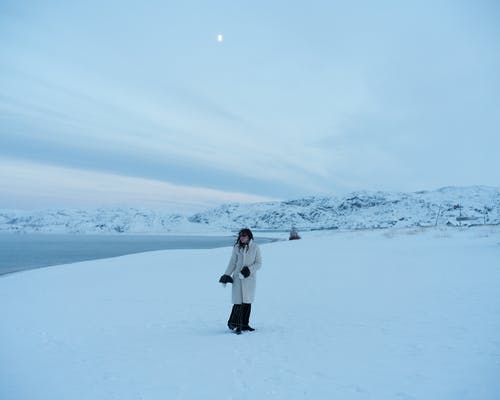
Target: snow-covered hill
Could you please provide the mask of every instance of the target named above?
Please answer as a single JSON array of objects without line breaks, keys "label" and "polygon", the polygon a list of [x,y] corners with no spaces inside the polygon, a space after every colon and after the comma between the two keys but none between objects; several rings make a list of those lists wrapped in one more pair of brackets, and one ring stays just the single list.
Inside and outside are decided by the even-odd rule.
[{"label": "snow-covered hill", "polygon": [[250,205],[238,204],[226,205],[192,216],[189,221],[225,227],[242,226],[264,229],[289,229],[293,224],[299,229],[353,229],[447,225],[494,224],[500,223],[500,189],[476,186],[464,188],[448,187],[433,191],[425,191],[413,193],[377,192],[354,192],[344,197],[310,197],[289,201],[269,203],[259,203]]},{"label": "snow-covered hill", "polygon": [[98,208],[100,209],[74,210],[63,209],[59,210],[17,211],[4,210],[0,211],[0,232],[39,233],[72,233],[89,234],[106,233],[110,234],[123,233],[167,233],[180,230],[186,223],[188,217],[183,215],[136,208]]},{"label": "snow-covered hill", "polygon": [[192,215],[184,215],[161,211],[130,208],[120,208],[89,210],[45,210],[35,212],[0,210],[0,232],[11,232],[30,233],[34,232],[53,233],[146,233],[151,234],[201,232],[216,232],[232,230],[245,226],[258,230],[289,230],[291,226],[295,226],[300,230],[323,229],[361,229],[445,225],[500,224],[500,188],[474,186],[472,187],[447,187],[434,191],[424,191],[412,193],[359,191],[342,197],[328,196],[314,196],[288,201],[247,204],[227,204]]}]

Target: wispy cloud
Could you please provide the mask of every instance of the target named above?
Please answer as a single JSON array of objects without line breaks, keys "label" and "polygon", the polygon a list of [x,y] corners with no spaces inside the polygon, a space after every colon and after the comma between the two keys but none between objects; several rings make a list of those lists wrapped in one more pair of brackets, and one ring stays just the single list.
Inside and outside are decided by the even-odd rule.
[{"label": "wispy cloud", "polygon": [[[238,202],[255,202],[275,200],[274,198],[257,196],[245,193],[216,190],[204,187],[196,187],[184,185],[177,185],[157,180],[139,178],[99,172],[57,167],[8,159],[0,159],[0,185],[2,192],[0,207],[5,208],[33,208],[33,203],[38,208],[57,206],[69,206],[79,207],[106,205],[130,205],[169,209],[173,211],[191,211],[203,209],[223,203]],[[31,197],[36,197],[34,203]]]}]

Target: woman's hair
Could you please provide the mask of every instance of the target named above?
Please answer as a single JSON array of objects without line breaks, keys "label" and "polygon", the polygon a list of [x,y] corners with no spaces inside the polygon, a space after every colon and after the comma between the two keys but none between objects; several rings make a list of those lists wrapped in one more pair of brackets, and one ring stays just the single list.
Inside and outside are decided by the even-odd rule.
[{"label": "woman's hair", "polygon": [[243,234],[244,237],[245,235],[249,237],[249,240],[253,240],[253,235],[252,231],[248,228],[244,228],[239,231],[235,244],[236,246],[237,244],[241,247],[243,246],[240,242],[240,238]]}]

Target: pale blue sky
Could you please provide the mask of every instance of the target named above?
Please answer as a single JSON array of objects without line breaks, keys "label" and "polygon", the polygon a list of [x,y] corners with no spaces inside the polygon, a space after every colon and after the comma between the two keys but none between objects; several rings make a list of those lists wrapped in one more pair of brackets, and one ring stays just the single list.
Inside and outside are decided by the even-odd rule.
[{"label": "pale blue sky", "polygon": [[[313,194],[334,194],[357,189],[413,191],[451,185],[498,185],[500,134],[500,7],[496,1],[307,1],[84,1],[0,1],[0,208],[79,207],[117,204],[194,210],[224,202],[287,199]],[[217,34],[224,34],[224,42],[217,42]]]}]

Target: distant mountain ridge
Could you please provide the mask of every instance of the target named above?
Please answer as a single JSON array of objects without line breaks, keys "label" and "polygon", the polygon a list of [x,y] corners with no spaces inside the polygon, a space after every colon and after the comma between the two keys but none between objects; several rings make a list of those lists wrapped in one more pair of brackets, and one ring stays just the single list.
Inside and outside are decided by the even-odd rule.
[{"label": "distant mountain ridge", "polygon": [[146,209],[128,208],[103,208],[92,210],[46,210],[37,212],[0,210],[0,232],[38,233],[83,233],[90,234],[111,233],[148,234],[232,231],[244,226],[259,230],[288,230],[293,226],[300,230],[333,229],[363,229],[447,225],[500,224],[500,188],[474,186],[470,187],[446,187],[433,191],[422,191],[410,193],[374,191],[357,191],[344,196],[313,196],[287,201],[246,204],[227,204],[191,215],[185,215]]}]

